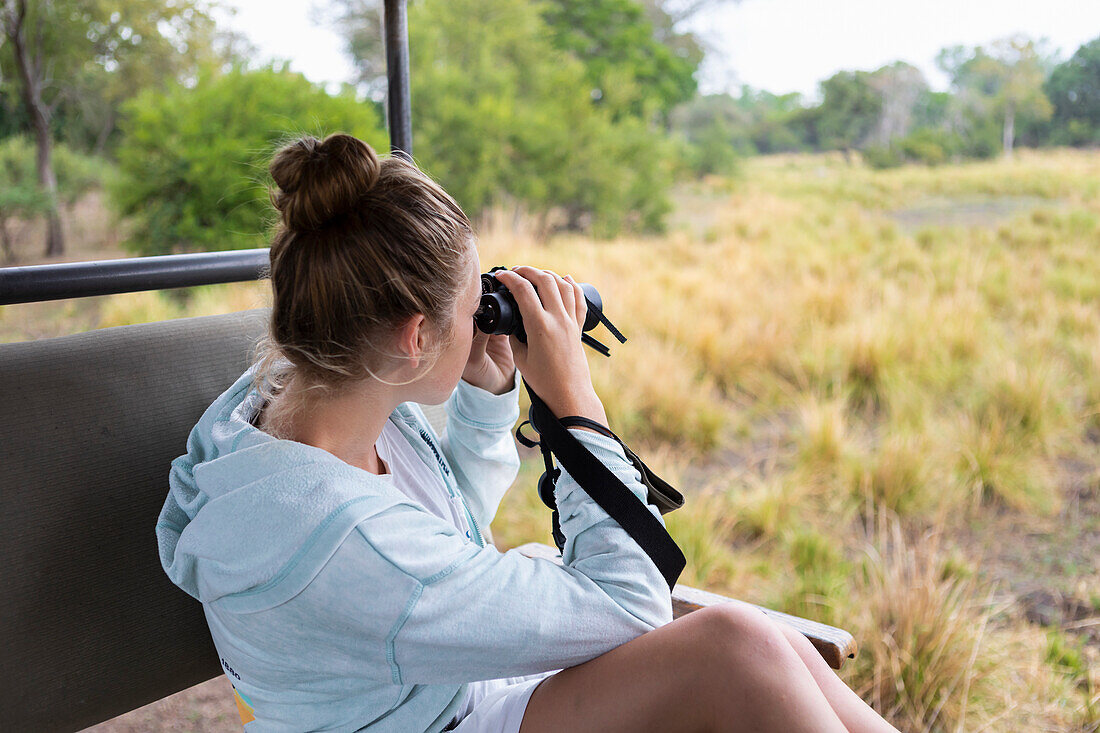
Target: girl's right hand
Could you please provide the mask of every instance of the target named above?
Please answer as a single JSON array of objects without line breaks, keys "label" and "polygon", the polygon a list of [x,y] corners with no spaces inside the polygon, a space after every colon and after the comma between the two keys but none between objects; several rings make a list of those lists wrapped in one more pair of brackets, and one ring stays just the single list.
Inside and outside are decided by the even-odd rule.
[{"label": "girl's right hand", "polygon": [[569,277],[563,278],[552,272],[526,266],[519,266],[511,270],[502,270],[494,273],[513,295],[520,310],[528,341],[524,345],[513,335],[510,340],[516,365],[529,385],[557,417],[581,416],[607,426],[605,411],[591,383],[591,377],[580,337],[587,310],[585,297],[579,285]]}]

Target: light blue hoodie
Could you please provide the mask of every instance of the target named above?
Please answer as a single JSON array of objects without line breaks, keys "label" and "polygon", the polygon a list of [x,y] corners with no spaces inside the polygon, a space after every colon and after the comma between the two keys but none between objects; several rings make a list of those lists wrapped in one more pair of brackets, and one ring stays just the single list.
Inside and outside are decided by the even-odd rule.
[{"label": "light blue hoodie", "polygon": [[[672,619],[668,586],[644,552],[564,471],[557,483],[556,495],[565,536],[564,566],[486,545],[480,530],[489,525],[520,463],[510,431],[518,416],[518,387],[500,397],[461,382],[446,404],[447,427],[440,441],[416,404],[403,403],[390,417],[419,454],[465,502],[474,536],[470,538],[399,491],[390,479],[351,466],[320,448],[272,437],[249,423],[263,404],[248,370],[208,408],[189,436],[186,454],[172,462],[169,493],[156,527],[161,563],[172,581],[201,602],[224,670],[234,687],[247,731],[357,730],[440,732],[454,717],[469,681],[533,674],[580,664]],[[586,430],[572,432],[643,501],[646,491],[616,442]]]}]

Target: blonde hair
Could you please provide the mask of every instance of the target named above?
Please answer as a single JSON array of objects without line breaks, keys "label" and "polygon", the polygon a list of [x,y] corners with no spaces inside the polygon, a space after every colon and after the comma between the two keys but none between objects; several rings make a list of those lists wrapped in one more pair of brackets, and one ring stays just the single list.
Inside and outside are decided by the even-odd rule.
[{"label": "blonde hair", "polygon": [[[403,157],[380,158],[368,144],[347,134],[333,134],[321,141],[307,135],[277,151],[269,168],[276,187],[270,198],[281,216],[270,250],[270,271],[273,299],[269,329],[255,351],[254,383],[268,401],[292,382],[301,395],[312,390],[331,391],[347,383],[375,376],[397,358],[386,350],[397,328],[410,317],[422,313],[433,331],[443,336],[451,332],[454,305],[464,283],[473,233],[468,217],[443,189]],[[292,414],[301,405],[283,406],[282,410]]]}]

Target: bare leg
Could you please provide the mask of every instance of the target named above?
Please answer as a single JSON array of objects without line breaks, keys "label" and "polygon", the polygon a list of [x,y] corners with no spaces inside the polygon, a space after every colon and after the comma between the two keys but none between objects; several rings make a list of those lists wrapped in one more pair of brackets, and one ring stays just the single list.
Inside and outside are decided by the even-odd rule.
[{"label": "bare leg", "polygon": [[730,731],[839,732],[847,730],[807,667],[779,627],[756,610],[742,604],[725,604],[697,611],[635,639],[581,665],[564,670],[544,680],[533,693],[523,719],[521,733],[572,731],[608,733],[616,731]]},{"label": "bare leg", "polygon": [[817,651],[803,635],[794,629],[781,623],[777,624],[803,662],[833,709],[849,731],[861,733],[898,733],[897,729],[888,723],[840,679],[827,664]]}]

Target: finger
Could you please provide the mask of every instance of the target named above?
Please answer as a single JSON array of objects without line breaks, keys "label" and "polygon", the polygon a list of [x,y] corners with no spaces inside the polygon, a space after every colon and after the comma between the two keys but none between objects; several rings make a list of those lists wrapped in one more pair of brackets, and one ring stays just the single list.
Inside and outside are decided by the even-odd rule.
[{"label": "finger", "polygon": [[503,270],[494,274],[508,289],[512,293],[524,322],[539,323],[545,318],[545,311],[533,284],[522,276],[515,272]]},{"label": "finger", "polygon": [[548,271],[555,279],[566,314],[573,319],[576,310],[575,293],[573,287],[563,278],[552,271]]},{"label": "finger", "polygon": [[532,283],[545,310],[558,312],[564,308],[554,275],[543,270],[527,266],[519,266],[512,270]]},{"label": "finger", "polygon": [[471,358],[485,353],[489,341],[490,335],[483,332],[475,328],[474,331],[474,337],[471,344],[471,350],[470,354]]},{"label": "finger", "polygon": [[503,335],[496,335],[490,338],[486,351],[487,356],[505,373],[509,373],[515,369],[515,356],[512,351],[508,337]]},{"label": "finger", "polygon": [[511,357],[510,347],[508,337],[502,334],[496,334],[488,337],[486,352],[495,358],[497,355]]},{"label": "finger", "polygon": [[574,290],[576,308],[575,309],[575,316],[579,325],[583,328],[586,319],[588,308],[585,294],[579,284],[574,281],[570,275],[566,275],[565,280],[571,285]]},{"label": "finger", "polygon": [[509,342],[516,365],[520,365],[526,361],[528,347],[527,344],[520,342],[518,338],[513,334],[507,337]]}]

